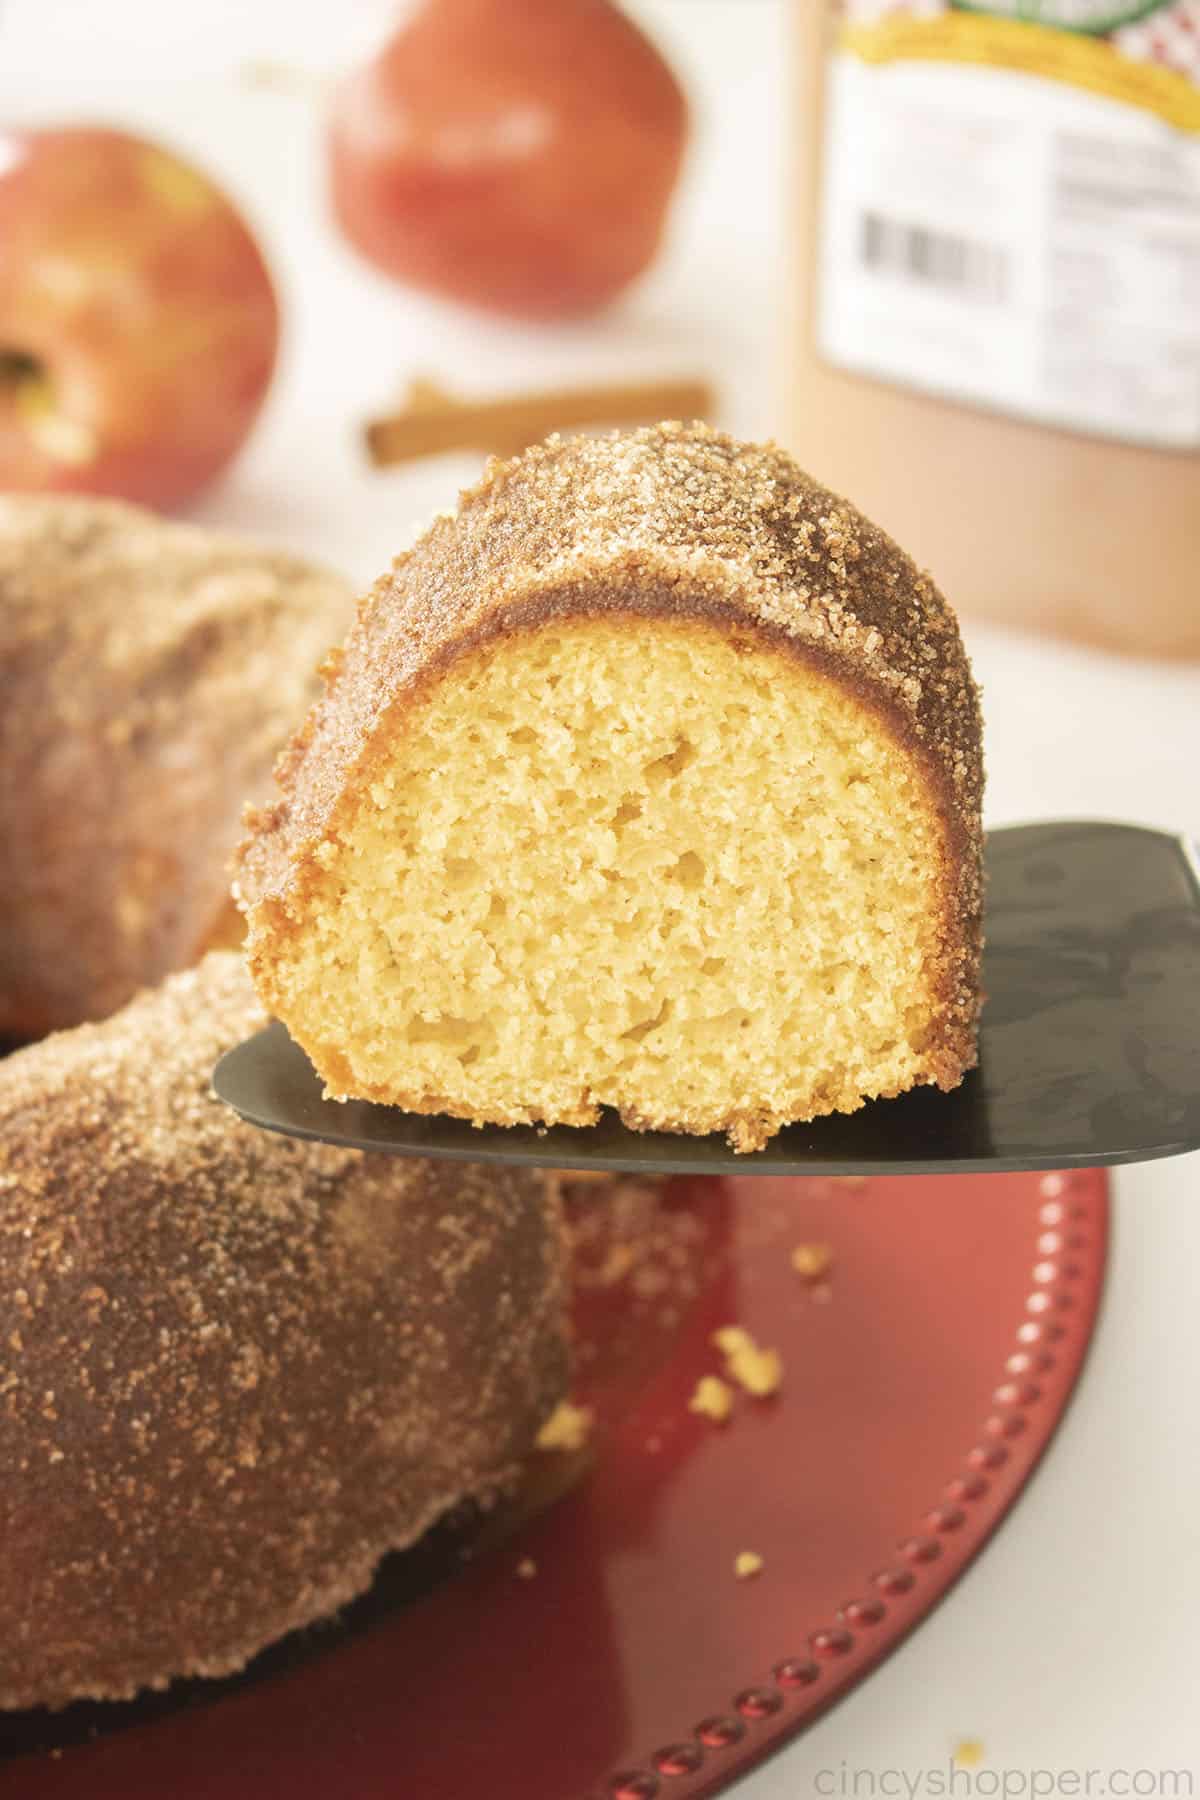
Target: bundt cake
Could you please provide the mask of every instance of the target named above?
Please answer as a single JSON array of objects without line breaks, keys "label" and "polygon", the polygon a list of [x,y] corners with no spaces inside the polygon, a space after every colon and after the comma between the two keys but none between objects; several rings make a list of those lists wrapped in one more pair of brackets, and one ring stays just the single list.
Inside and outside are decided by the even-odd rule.
[{"label": "bundt cake", "polygon": [[320,699],[279,764],[281,798],[252,817],[237,869],[251,966],[261,998],[305,1048],[331,1093],[494,1122],[592,1123],[608,1105],[631,1127],[725,1133],[738,1150],[758,1148],[781,1126],[927,1083],[950,1089],[975,1061],[980,951],[982,770],[978,697],[952,612],[929,578],[850,505],[809,479],[779,448],[744,445],[703,426],[666,425],[606,439],[549,443],[489,472],[368,594]]},{"label": "bundt cake", "polygon": [[115,502],[88,499],[2,496],[0,505],[0,1036],[24,1038],[110,1013],[141,986],[190,961],[237,919],[228,902],[228,864],[245,798],[266,791],[275,756],[315,691],[315,663],[352,616],[352,599],[340,580],[301,561]]},{"label": "bundt cake", "polygon": [[128,1696],[176,1676],[232,1672],[279,1635],[330,1613],[366,1587],[384,1552],[409,1543],[450,1505],[503,1484],[565,1392],[564,1257],[558,1203],[532,1172],[401,1161],[273,1138],[243,1124],[209,1094],[213,1059],[263,1021],[239,957],[218,951],[105,1022],[52,1037],[0,1062],[0,1545],[0,1706],[16,1708]]}]

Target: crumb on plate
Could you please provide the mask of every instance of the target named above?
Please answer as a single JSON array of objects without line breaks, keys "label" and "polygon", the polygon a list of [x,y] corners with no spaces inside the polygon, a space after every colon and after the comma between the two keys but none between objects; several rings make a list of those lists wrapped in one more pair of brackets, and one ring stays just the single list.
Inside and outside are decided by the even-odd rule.
[{"label": "crumb on plate", "polygon": [[754,1397],[766,1397],[777,1391],[782,1382],[783,1366],[778,1350],[760,1348],[743,1327],[733,1325],[724,1327],[712,1334],[712,1341],[725,1357],[725,1373]]},{"label": "crumb on plate", "polygon": [[705,1416],[719,1424],[727,1421],[732,1411],[734,1395],[729,1385],[717,1376],[707,1375],[700,1378],[688,1403],[688,1411]]},{"label": "crumb on plate", "polygon": [[544,1451],[575,1451],[583,1448],[591,1434],[592,1414],[589,1408],[578,1406],[569,1401],[562,1401],[542,1426],[535,1441],[537,1449]]},{"label": "crumb on plate", "polygon": [[791,1254],[791,1266],[805,1281],[818,1281],[829,1273],[833,1262],[832,1245],[820,1242],[807,1242],[796,1245]]}]

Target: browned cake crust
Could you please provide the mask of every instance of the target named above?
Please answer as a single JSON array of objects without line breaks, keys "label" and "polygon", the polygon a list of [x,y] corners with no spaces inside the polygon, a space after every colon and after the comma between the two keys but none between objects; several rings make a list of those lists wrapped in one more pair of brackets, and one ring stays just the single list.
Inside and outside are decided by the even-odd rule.
[{"label": "browned cake crust", "polygon": [[214,1058],[262,1022],[239,959],[226,951],[139,999],[108,1023],[57,1036],[0,1063],[0,1543],[0,1705],[11,1708],[131,1695],[180,1675],[229,1673],[282,1633],[328,1614],[365,1588],[385,1551],[411,1542],[448,1506],[502,1483],[565,1391],[564,1262],[558,1204],[531,1172],[400,1161],[269,1137],[242,1124],[209,1094]]},{"label": "browned cake crust", "polygon": [[381,726],[394,706],[414,700],[455,658],[496,639],[554,619],[602,616],[703,620],[796,657],[833,677],[884,718],[921,763],[946,826],[946,854],[938,885],[945,926],[935,984],[945,999],[943,1039],[929,1054],[938,1083],[951,1087],[976,1060],[982,901],[981,805],[983,777],[979,699],[954,615],[930,577],[860,512],[804,474],[778,446],[742,444],[704,425],[665,424],[603,439],[551,440],[509,463],[493,462],[453,515],[442,515],[365,597],[344,648],[327,659],[324,691],[277,767],[281,799],[248,817],[251,834],[238,853],[238,887],[250,920],[251,950],[294,928],[322,843],[335,838],[392,742]]},{"label": "browned cake crust", "polygon": [[30,1037],[112,1011],[140,986],[191,960],[219,927],[228,888],[228,861],[245,798],[266,791],[274,758],[313,694],[315,661],[351,617],[351,596],[339,579],[304,562],[112,501],[5,496],[0,508],[0,1035]]}]

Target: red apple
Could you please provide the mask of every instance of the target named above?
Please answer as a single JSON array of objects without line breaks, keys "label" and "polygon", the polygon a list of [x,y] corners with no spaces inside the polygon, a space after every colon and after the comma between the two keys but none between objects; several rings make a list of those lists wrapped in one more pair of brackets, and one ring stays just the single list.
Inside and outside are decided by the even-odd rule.
[{"label": "red apple", "polygon": [[0,488],[110,493],[160,506],[178,503],[202,488],[224,467],[246,437],[269,386],[278,340],[278,308],[270,276],[252,234],[225,194],[204,174],[163,147],[120,131],[96,127],[0,132]]},{"label": "red apple", "polygon": [[669,66],[633,22],[608,0],[427,0],[412,20],[338,90],[330,127],[330,165],[334,210],[349,239],[373,263],[404,280],[483,308],[536,319],[581,314],[606,304],[646,268],[656,253],[687,136],[687,102]]}]

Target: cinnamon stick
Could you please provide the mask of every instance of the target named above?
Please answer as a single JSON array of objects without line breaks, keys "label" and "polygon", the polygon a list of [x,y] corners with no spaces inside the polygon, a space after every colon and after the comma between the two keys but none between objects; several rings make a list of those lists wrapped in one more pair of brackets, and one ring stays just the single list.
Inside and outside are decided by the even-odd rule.
[{"label": "cinnamon stick", "polygon": [[412,382],[400,411],[368,422],[364,438],[371,462],[379,468],[457,449],[468,449],[513,456],[554,431],[585,426],[654,423],[664,419],[705,419],[713,410],[715,393],[703,377],[599,385],[478,400],[460,400],[426,379]]}]

